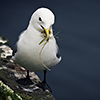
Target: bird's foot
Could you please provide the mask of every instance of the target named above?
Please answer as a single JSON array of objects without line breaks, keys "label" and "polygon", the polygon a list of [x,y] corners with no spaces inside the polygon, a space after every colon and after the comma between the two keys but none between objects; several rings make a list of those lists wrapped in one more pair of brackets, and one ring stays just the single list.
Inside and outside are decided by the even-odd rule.
[{"label": "bird's foot", "polygon": [[16,81],[18,84],[25,85],[32,85],[33,83],[31,79],[29,78],[21,78],[23,79],[19,79]]},{"label": "bird's foot", "polygon": [[38,87],[43,89],[43,91],[48,90],[52,93],[52,91],[49,85],[45,82],[42,82],[35,85],[38,86]]}]

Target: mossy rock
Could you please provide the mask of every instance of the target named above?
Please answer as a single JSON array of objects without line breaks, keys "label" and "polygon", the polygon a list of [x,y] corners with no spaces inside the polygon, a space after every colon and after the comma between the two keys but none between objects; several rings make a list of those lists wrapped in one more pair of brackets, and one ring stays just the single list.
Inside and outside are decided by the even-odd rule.
[{"label": "mossy rock", "polygon": [[[5,84],[8,86],[9,86],[10,89],[14,91],[11,95],[11,96],[7,96],[9,95],[5,96],[4,92],[3,94],[3,91],[0,90],[0,100],[20,100],[15,98],[17,97],[14,97],[17,93],[22,99],[23,100],[55,100],[55,99],[51,93],[47,91],[44,91],[40,88],[36,88],[35,83],[36,85],[39,81],[40,83],[40,80],[36,74],[32,74],[33,76],[33,78],[30,74],[30,78],[32,78],[33,84],[34,82],[33,86],[24,86],[17,83],[16,80],[20,78],[19,77],[18,75],[26,76],[26,70],[22,70],[24,69],[20,66],[11,61],[11,59],[9,58],[2,58],[0,57],[0,80]],[[7,39],[4,37],[2,37],[2,40],[7,40],[7,43],[3,44],[3,45],[7,44],[6,45],[10,46],[8,39]],[[32,92],[26,91],[24,90],[27,89],[27,90],[30,89],[32,90]],[[3,52],[1,48],[0,50],[0,55],[1,57],[1,53]],[[13,98],[11,99],[10,99],[11,97]],[[30,72],[33,73],[35,72]],[[8,92],[7,93],[8,95]]]}]

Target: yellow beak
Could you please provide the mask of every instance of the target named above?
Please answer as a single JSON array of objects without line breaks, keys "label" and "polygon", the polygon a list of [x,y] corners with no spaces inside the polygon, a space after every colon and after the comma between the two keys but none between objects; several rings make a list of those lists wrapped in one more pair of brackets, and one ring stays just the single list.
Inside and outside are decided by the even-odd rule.
[{"label": "yellow beak", "polygon": [[49,28],[45,29],[46,28],[43,28],[44,32],[46,35],[46,37],[38,44],[40,45],[44,40],[48,41],[49,39]]},{"label": "yellow beak", "polygon": [[46,37],[48,40],[49,36],[49,29],[47,28],[48,29],[44,29],[46,34]]}]

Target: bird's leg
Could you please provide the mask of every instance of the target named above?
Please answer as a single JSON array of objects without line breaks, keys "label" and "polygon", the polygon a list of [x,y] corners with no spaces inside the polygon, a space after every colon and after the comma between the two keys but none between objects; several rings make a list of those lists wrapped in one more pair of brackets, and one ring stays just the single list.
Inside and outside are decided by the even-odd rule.
[{"label": "bird's leg", "polygon": [[27,70],[27,74],[26,78],[29,79],[30,78],[29,74],[29,70]]},{"label": "bird's leg", "polygon": [[52,92],[51,88],[49,86],[46,81],[46,76],[47,70],[44,70],[44,77],[43,81],[37,84],[36,86],[40,87],[41,88],[45,91],[46,90],[50,90],[48,91]]},{"label": "bird's leg", "polygon": [[44,77],[43,82],[46,83],[46,76],[47,70],[44,70]]},{"label": "bird's leg", "polygon": [[33,83],[31,79],[30,78],[29,74],[29,70],[27,70],[27,74],[26,78],[18,79],[16,82],[22,85],[32,85]]}]

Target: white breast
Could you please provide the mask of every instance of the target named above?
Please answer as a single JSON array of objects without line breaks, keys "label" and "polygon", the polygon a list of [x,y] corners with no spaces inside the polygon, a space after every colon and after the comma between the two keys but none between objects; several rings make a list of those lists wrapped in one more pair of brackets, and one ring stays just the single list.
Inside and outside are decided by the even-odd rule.
[{"label": "white breast", "polygon": [[[34,32],[33,34],[31,30],[27,30],[26,33],[25,31],[21,37],[20,35],[20,38],[17,44],[17,53],[16,53],[14,58],[15,62],[16,62],[28,70],[38,71],[45,70],[45,68],[41,62],[39,54],[42,47],[44,43],[43,42],[40,46],[39,43],[43,38],[39,35],[41,34],[36,31],[34,35]],[[57,51],[55,38],[53,38],[55,37],[51,38],[45,46],[41,54],[41,56],[42,60],[47,67],[50,68],[56,65],[61,59],[60,57],[59,60],[56,56]],[[29,34],[27,34],[27,31],[28,31]]]}]

